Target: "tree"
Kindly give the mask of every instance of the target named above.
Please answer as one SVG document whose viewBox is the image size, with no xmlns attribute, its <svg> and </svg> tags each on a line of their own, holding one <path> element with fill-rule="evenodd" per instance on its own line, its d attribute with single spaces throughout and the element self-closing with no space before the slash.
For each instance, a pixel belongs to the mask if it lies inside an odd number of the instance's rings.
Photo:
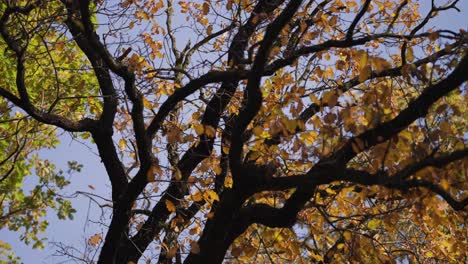
<svg viewBox="0 0 468 264">
<path fill-rule="evenodd" d="M 458 0 L 426 3 L 428 11 L 421 14 L 418 1 L 363 0 L 284 1 L 280 0 L 230 1 L 117 1 L 64 0 L 58 1 L 3 1 L 0 6 L 2 65 L 0 85 L 2 167 L 0 227 L 11 227 L 13 220 L 37 241 L 37 225 L 27 221 L 43 216 L 47 207 L 56 208 L 63 217 L 70 217 L 73 212 L 69 202 L 57 194 L 67 182 L 48 162 L 38 160 L 31 154 L 59 143 L 54 131 L 61 129 L 89 144 L 95 144 L 111 185 L 112 217 L 105 234 L 97 234 L 88 241 L 98 252 L 98 263 L 135 263 L 141 260 L 157 259 L 159 263 L 207 263 L 264 261 L 273 263 L 354 261 L 367 263 L 378 262 L 446 260 L 453 262 L 464 261 L 465 238 L 467 155 L 466 120 L 468 65 L 466 31 L 434 26 L 439 13 L 457 9 Z M 30 173 L 33 166 L 42 184 L 28 199 L 9 195 L 22 189 L 23 178 Z M 53 191 L 45 192 L 47 183 L 58 185 Z M 71 170 L 79 170 L 81 166 L 71 163 Z M 13 214 L 12 208 L 22 208 Z"/>
</svg>

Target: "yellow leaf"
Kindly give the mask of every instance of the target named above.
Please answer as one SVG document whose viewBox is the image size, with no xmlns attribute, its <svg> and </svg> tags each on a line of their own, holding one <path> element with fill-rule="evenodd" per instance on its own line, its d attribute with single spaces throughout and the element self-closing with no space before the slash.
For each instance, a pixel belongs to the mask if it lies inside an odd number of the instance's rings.
<svg viewBox="0 0 468 264">
<path fill-rule="evenodd" d="M 217 176 L 218 175 L 221 174 L 222 170 L 220 166 L 219 165 L 215 165 L 213 168 L 213 170 Z"/>
<path fill-rule="evenodd" d="M 328 91 L 323 94 L 323 100 L 326 104 L 328 107 L 332 107 L 336 106 L 336 105 L 338 101 L 338 96 L 335 91 Z"/>
<path fill-rule="evenodd" d="M 201 135 L 204 133 L 204 126 L 202 124 L 198 124 L 194 126 L 196 134 L 200 136 Z"/>
<path fill-rule="evenodd" d="M 351 8 L 352 7 L 356 7 L 357 5 L 358 4 L 354 1 L 349 1 L 348 3 L 347 1 L 347 6 Z"/>
<path fill-rule="evenodd" d="M 209 126 L 205 126 L 204 131 L 205 129 L 205 135 L 206 133 L 207 137 L 212 138 L 214 138 L 216 134 L 216 131 L 214 127 L 207 125 Z"/>
<path fill-rule="evenodd" d="M 165 56 L 161 53 L 162 52 L 156 51 L 152 53 L 154 54 L 154 55 L 161 59 Z"/>
<path fill-rule="evenodd" d="M 406 55 L 406 59 L 410 62 L 412 62 L 414 59 L 414 57 L 412 48 L 408 48 L 407 51 Z"/>
<path fill-rule="evenodd" d="M 358 79 L 359 82 L 363 82 L 367 80 L 371 76 L 372 70 L 370 65 L 365 66 L 361 71 Z"/>
<path fill-rule="evenodd" d="M 343 234 L 343 236 L 347 241 L 350 240 L 352 235 L 350 231 L 345 231 Z"/>
<path fill-rule="evenodd" d="M 429 251 L 425 253 L 425 256 L 430 258 L 434 257 L 433 253 Z"/>
<path fill-rule="evenodd" d="M 368 54 L 367 52 L 363 52 L 363 53 L 360 60 L 359 64 L 359 68 L 361 71 L 367 66 L 368 62 Z"/>
<path fill-rule="evenodd" d="M 208 24 L 208 18 L 206 17 L 202 17 L 204 18 L 199 19 L 199 21 L 203 26 L 204 24 L 204 26 Z"/>
<path fill-rule="evenodd" d="M 320 105 L 320 102 L 316 96 L 312 93 L 311 94 L 310 92 L 309 97 L 313 103 L 317 104 L 315 105 Z"/>
<path fill-rule="evenodd" d="M 191 195 L 193 201 L 198 202 L 202 200 L 203 198 L 203 197 L 200 191 L 196 191 L 193 195 L 192 193 L 192 197 Z"/>
<path fill-rule="evenodd" d="M 440 244 L 441 245 L 450 250 L 451 250 L 452 246 L 452 244 L 446 240 L 443 240 L 439 242 Z"/>
<path fill-rule="evenodd" d="M 168 209 L 169 213 L 170 211 L 171 213 L 176 211 L 176 207 L 175 206 L 171 201 L 167 200 L 165 200 L 165 204 L 167 209 Z"/>
<path fill-rule="evenodd" d="M 148 13 L 144 12 L 139 13 L 142 15 L 143 19 L 148 20 L 149 18 L 149 17 Z"/>
<path fill-rule="evenodd" d="M 288 132 L 290 133 L 294 133 L 296 132 L 297 122 L 298 121 L 287 119 L 287 118 L 283 120 L 282 120 L 284 125 L 285 125 Z"/>
<path fill-rule="evenodd" d="M 315 142 L 318 137 L 318 133 L 314 131 L 308 131 L 310 132 L 302 133 L 300 136 L 301 140 L 307 144 L 307 145 L 311 145 Z"/>
<path fill-rule="evenodd" d="M 156 7 L 158 9 L 162 8 L 164 5 L 163 1 L 161 0 L 156 4 L 155 8 Z"/>
<path fill-rule="evenodd" d="M 224 187 L 228 188 L 232 188 L 233 184 L 233 180 L 232 177 L 226 177 L 224 181 Z"/>
<path fill-rule="evenodd" d="M 206 190 L 203 194 L 203 199 L 207 202 L 211 204 L 215 201 L 219 201 L 219 197 L 217 193 L 215 191 L 211 190 Z"/>
<path fill-rule="evenodd" d="M 222 146 L 222 151 L 224 154 L 228 154 L 229 152 L 229 146 L 225 145 Z"/>
<path fill-rule="evenodd" d="M 451 132 L 451 129 L 449 123 L 446 121 L 442 121 L 440 124 L 440 129 L 444 132 Z"/>
<path fill-rule="evenodd" d="M 260 137 L 263 131 L 263 127 L 259 126 L 256 126 L 253 130 L 254 135 L 258 137 Z"/>
<path fill-rule="evenodd" d="M 446 179 L 442 179 L 441 181 L 441 185 L 444 190 L 448 190 L 450 187 L 450 182 Z"/>
<path fill-rule="evenodd" d="M 371 220 L 367 223 L 367 227 L 372 230 L 373 230 L 380 226 L 381 225 L 381 221 L 377 219 L 373 219 Z"/>
<path fill-rule="evenodd" d="M 310 251 L 309 253 L 311 256 L 313 258 L 318 261 L 323 261 L 323 257 Z"/>
<path fill-rule="evenodd" d="M 334 16 L 330 19 L 329 24 L 331 26 L 332 26 L 336 25 L 337 21 L 338 16 L 337 18 L 337 16 Z"/>
<path fill-rule="evenodd" d="M 337 245 L 337 248 L 340 250 L 344 248 L 345 244 L 341 243 Z"/>
<path fill-rule="evenodd" d="M 122 138 L 122 139 L 119 140 L 119 144 L 118 145 L 120 150 L 123 151 L 124 151 L 127 145 L 126 142 L 126 140 Z"/>
<path fill-rule="evenodd" d="M 145 97 L 143 97 L 143 103 L 144 107 L 148 109 L 152 109 L 152 103 Z"/>
</svg>

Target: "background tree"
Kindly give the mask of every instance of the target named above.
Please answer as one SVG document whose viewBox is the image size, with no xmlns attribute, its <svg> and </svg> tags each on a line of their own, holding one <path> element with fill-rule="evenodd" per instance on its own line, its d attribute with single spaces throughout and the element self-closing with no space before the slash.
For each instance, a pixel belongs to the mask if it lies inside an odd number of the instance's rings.
<svg viewBox="0 0 468 264">
<path fill-rule="evenodd" d="M 2 148 L 0 226 L 15 230 L 25 226 L 27 240 L 39 241 L 37 231 L 46 227 L 43 216 L 47 207 L 55 208 L 64 217 L 70 217 L 73 210 L 56 192 L 67 183 L 48 161 L 39 160 L 33 155 L 37 150 L 58 144 L 55 131 L 59 128 L 96 145 L 111 185 L 111 220 L 105 233 L 90 237 L 88 243 L 96 249 L 99 263 L 135 263 L 140 260 L 174 263 L 269 262 L 273 263 L 355 261 L 368 263 L 379 262 L 445 260 L 455 262 L 464 260 L 467 174 L 466 125 L 467 36 L 466 31 L 429 26 L 439 13 L 457 8 L 458 0 L 432 1 L 426 13 L 421 13 L 418 1 L 364 0 L 284 1 L 280 0 L 180 1 L 97 1 L 83 0 L 39 1 L 3 1 L 0 8 L 1 58 L 0 100 Z M 35 167 L 40 183 L 29 195 L 23 194 L 22 181 Z M 94 255 L 76 256 L 84 262 L 91 262 Z M 81 167 L 71 162 L 71 171 Z"/>
</svg>

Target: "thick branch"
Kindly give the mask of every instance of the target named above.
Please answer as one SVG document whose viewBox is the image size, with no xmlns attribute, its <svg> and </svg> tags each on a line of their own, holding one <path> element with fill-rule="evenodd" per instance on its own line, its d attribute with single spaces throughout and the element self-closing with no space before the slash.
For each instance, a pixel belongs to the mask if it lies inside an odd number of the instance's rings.
<svg viewBox="0 0 468 264">
<path fill-rule="evenodd" d="M 241 209 L 241 214 L 244 219 L 243 221 L 250 224 L 257 223 L 272 227 L 290 227 L 295 221 L 296 215 L 303 207 L 313 193 L 314 188 L 303 189 L 303 186 L 316 186 L 330 183 L 334 181 L 345 181 L 368 186 L 371 185 L 379 185 L 391 188 L 400 189 L 405 191 L 411 188 L 424 187 L 439 195 L 456 210 L 462 210 L 468 205 L 468 197 L 458 201 L 454 198 L 446 191 L 439 186 L 429 181 L 416 179 L 404 180 L 406 178 L 429 166 L 442 167 L 452 162 L 466 158 L 468 155 L 468 150 L 464 149 L 436 157 L 429 157 L 419 162 L 412 164 L 398 172 L 392 175 L 382 172 L 372 174 L 365 171 L 361 171 L 352 169 L 347 169 L 338 174 L 334 171 L 315 174 L 313 178 L 304 175 L 276 178 L 271 179 L 269 183 L 265 185 L 263 190 L 284 190 L 292 188 L 298 188 L 291 198 L 287 200 L 284 207 L 280 208 L 276 208 L 263 204 L 257 204 Z"/>
<path fill-rule="evenodd" d="M 182 88 L 175 91 L 163 104 L 149 126 L 146 133 L 148 138 L 153 138 L 155 134 L 161 126 L 163 121 L 179 102 L 208 83 L 215 82 L 222 82 L 220 89 L 215 94 L 208 104 L 201 123 L 207 125 L 217 128 L 222 113 L 229 102 L 237 87 L 238 81 L 243 77 L 247 76 L 245 71 L 237 70 L 231 70 L 224 72 L 210 72 L 198 78 L 191 81 Z M 183 184 L 176 182 L 172 182 L 163 196 L 153 209 L 151 215 L 137 234 L 132 239 L 132 243 L 128 243 L 127 248 L 130 253 L 126 256 L 122 256 L 126 261 L 139 259 L 142 251 L 146 248 L 153 239 L 155 234 L 161 230 L 170 213 L 165 205 L 165 201 L 169 200 L 177 206 L 182 198 L 188 191 Z M 254 9 L 254 12 L 245 25 L 241 26 L 233 40 L 229 50 L 229 56 L 228 60 L 232 60 L 234 67 L 239 63 L 239 52 L 246 49 L 249 39 L 257 26 L 264 19 L 255 19 L 256 14 L 255 11 L 267 12 L 271 12 L 283 2 L 281 1 L 260 1 Z M 190 148 L 183 156 L 177 165 L 182 177 L 182 180 L 187 179 L 198 164 L 209 155 L 213 146 L 213 139 L 209 138 L 205 135 L 201 135 L 199 144 Z M 129 190 L 140 188 L 142 187 L 132 183 L 130 185 Z"/>
<path fill-rule="evenodd" d="M 291 19 L 301 5 L 302 1 L 290 1 L 282 12 L 267 28 L 264 37 L 258 50 L 249 76 L 247 85 L 245 89 L 244 98 L 239 116 L 237 117 L 232 130 L 231 141 L 232 141 L 229 153 L 229 161 L 232 167 L 233 177 L 237 179 L 240 175 L 240 162 L 242 154 L 243 141 L 242 136 L 248 125 L 256 115 L 260 109 L 263 98 L 259 87 L 263 72 L 274 41 L 275 41 L 283 28 Z"/>
<path fill-rule="evenodd" d="M 361 9 L 352 22 L 347 32 L 346 37 L 347 40 L 351 40 L 353 38 L 354 32 L 356 26 L 367 11 L 370 5 L 371 1 L 372 0 L 366 0 Z"/>
<path fill-rule="evenodd" d="M 468 57 L 466 54 L 461 60 L 457 67 L 443 80 L 425 89 L 418 98 L 409 103 L 408 107 L 402 111 L 393 119 L 383 123 L 374 128 L 363 133 L 350 140 L 338 151 L 332 156 L 340 166 L 344 166 L 347 162 L 353 158 L 359 153 L 389 139 L 389 138 L 403 130 L 417 119 L 426 115 L 432 104 L 450 92 L 456 89 L 464 82 L 468 79 L 468 75 L 466 75 L 466 70 L 468 66 Z M 353 144 L 359 146 L 363 145 L 362 149 L 353 148 Z"/>
</svg>

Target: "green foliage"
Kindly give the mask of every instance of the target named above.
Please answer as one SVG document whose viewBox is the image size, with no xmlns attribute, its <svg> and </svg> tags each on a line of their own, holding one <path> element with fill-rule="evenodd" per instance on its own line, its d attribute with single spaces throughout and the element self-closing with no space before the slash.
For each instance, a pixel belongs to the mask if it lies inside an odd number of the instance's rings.
<svg viewBox="0 0 468 264">
<path fill-rule="evenodd" d="M 0 228 L 18 232 L 22 241 L 34 248 L 43 248 L 45 239 L 42 235 L 48 226 L 47 215 L 54 211 L 59 219 L 72 219 L 75 212 L 70 201 L 60 196 L 62 191 L 70 182 L 65 178 L 74 172 L 79 172 L 82 166 L 71 161 L 66 172 L 59 170 L 48 160 L 41 158 L 40 150 L 55 148 L 59 143 L 57 128 L 43 124 L 35 120 L 11 103 L 0 97 Z M 25 81 L 30 99 L 38 110 L 48 113 L 67 116 L 73 119 L 80 119 L 84 117 L 95 117 L 100 115 L 100 104 L 98 94 L 98 86 L 90 65 L 74 42 L 70 42 L 63 28 L 55 22 L 64 20 L 65 8 L 57 1 L 48 1 L 40 8 L 36 8 L 27 15 L 19 15 L 11 16 L 6 26 L 8 34 L 16 38 L 18 45 L 28 45 L 25 54 Z M 19 97 L 16 84 L 17 66 L 17 55 L 8 47 L 4 38 L 0 38 L 0 87 Z M 18 261 L 8 244 L 0 240 L 0 259 L 9 263 Z M 2 1 L 0 5 L 0 17 L 4 14 L 7 5 Z M 16 1 L 15 5 L 25 4 L 31 1 Z"/>
</svg>

